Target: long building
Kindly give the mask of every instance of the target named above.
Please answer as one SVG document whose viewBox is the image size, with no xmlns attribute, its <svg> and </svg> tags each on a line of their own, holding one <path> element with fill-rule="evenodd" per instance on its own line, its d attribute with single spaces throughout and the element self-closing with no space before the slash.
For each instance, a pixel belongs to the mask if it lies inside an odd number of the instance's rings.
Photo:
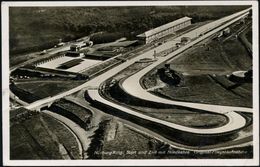
<svg viewBox="0 0 260 167">
<path fill-rule="evenodd" d="M 150 43 L 163 37 L 167 35 L 175 33 L 175 32 L 188 26 L 191 25 L 191 18 L 187 17 L 184 17 L 169 23 L 163 25 L 147 31 L 141 34 L 137 35 L 137 38 L 144 43 Z"/>
</svg>

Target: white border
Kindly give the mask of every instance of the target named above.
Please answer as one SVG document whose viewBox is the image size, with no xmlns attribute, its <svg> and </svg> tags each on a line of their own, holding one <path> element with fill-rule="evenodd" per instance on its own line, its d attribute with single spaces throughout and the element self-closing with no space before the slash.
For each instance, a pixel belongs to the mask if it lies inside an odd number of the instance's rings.
<svg viewBox="0 0 260 167">
<path fill-rule="evenodd" d="M 1 6 L 2 22 L 2 95 L 3 99 L 2 104 L 2 116 L 3 148 L 3 165 L 14 166 L 38 166 L 36 165 L 47 166 L 63 165 L 70 166 L 95 166 L 99 165 L 106 166 L 133 166 L 137 165 L 142 166 L 171 166 L 175 165 L 182 166 L 190 165 L 197 166 L 246 166 L 259 165 L 259 99 L 259 80 L 258 75 L 259 63 L 259 50 L 258 46 L 259 42 L 258 35 L 258 1 L 104 1 L 78 2 L 80 1 L 72 2 L 51 1 L 47 2 L 2 2 Z M 47 160 L 10 160 L 9 157 L 10 153 L 9 146 L 9 80 L 9 16 L 8 7 L 40 6 L 167 6 L 169 5 L 177 6 L 180 5 L 192 5 L 196 6 L 205 5 L 252 5 L 253 13 L 253 74 L 254 78 L 253 89 L 253 102 L 254 114 L 253 129 L 254 159 L 194 159 L 150 160 Z"/>
</svg>

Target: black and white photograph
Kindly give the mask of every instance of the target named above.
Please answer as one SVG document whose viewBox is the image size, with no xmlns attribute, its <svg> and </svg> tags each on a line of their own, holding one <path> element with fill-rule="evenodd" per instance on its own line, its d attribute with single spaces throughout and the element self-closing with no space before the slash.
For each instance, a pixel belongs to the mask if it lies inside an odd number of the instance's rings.
<svg viewBox="0 0 260 167">
<path fill-rule="evenodd" d="M 224 165 L 240 166 L 259 165 L 259 80 L 258 1 L 104 1 L 78 2 L 66 1 L 46 2 L 28 1 L 26 2 L 1 2 L 2 22 L 2 118 L 3 165 L 12 166 L 47 166 L 64 165 L 69 166 L 122 165 L 160 165 L 164 166 L 187 165 L 205 166 Z"/>
</svg>

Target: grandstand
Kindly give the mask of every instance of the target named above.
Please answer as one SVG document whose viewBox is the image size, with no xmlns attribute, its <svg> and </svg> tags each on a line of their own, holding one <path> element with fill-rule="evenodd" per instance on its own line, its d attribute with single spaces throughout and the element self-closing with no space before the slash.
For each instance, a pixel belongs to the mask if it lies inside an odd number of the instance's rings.
<svg viewBox="0 0 260 167">
<path fill-rule="evenodd" d="M 191 18 L 187 17 L 182 17 L 184 18 L 181 18 L 172 22 L 168 23 L 153 29 L 147 31 L 141 34 L 137 35 L 137 38 L 142 42 L 146 44 L 146 43 L 150 43 L 163 37 L 170 34 L 174 34 L 175 32 L 188 26 L 191 25 Z"/>
</svg>

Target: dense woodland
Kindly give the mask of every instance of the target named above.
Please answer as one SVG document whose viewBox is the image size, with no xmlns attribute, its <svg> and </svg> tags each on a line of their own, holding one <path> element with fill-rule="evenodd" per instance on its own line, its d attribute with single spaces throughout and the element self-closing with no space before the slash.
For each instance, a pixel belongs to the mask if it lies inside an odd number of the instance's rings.
<svg viewBox="0 0 260 167">
<path fill-rule="evenodd" d="M 205 21 L 222 17 L 243 9 L 248 8 L 248 6 L 197 6 L 173 6 L 166 6 L 156 7 L 151 7 L 65 7 L 29 7 L 14 7 L 10 8 L 10 46 L 11 56 L 22 53 L 40 50 L 54 46 L 61 39 L 67 41 L 98 32 L 108 33 L 108 38 L 116 38 L 124 36 L 129 37 L 135 37 L 135 35 L 179 18 L 185 16 L 192 17 L 193 22 Z"/>
</svg>

